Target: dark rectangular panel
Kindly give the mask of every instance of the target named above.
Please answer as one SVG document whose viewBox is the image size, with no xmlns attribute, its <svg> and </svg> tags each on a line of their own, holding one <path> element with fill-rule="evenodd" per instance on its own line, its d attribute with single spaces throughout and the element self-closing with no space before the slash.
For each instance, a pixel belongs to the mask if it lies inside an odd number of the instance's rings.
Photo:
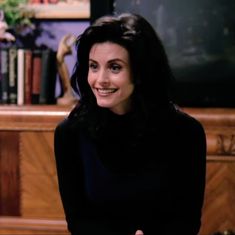
<svg viewBox="0 0 235 235">
<path fill-rule="evenodd" d="M 20 215 L 20 194 L 19 159 L 19 133 L 15 132 L 9 132 L 0 132 L 0 215 L 11 216 L 15 216 Z"/>
</svg>

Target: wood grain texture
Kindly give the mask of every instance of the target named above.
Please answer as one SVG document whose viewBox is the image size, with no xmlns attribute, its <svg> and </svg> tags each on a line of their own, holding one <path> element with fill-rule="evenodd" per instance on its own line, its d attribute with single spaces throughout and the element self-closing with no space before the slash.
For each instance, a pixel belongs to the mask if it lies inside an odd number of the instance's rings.
<svg viewBox="0 0 235 235">
<path fill-rule="evenodd" d="M 0 235 L 69 235 L 67 228 L 66 222 L 64 220 L 60 220 L 32 219 L 28 219 L 16 217 L 0 217 Z"/>
<path fill-rule="evenodd" d="M 207 170 L 206 185 L 205 200 L 204 204 L 202 220 L 201 235 L 212 234 L 217 231 L 224 231 L 229 229 L 235 231 L 235 160 L 228 160 L 224 159 L 220 161 L 212 160 L 207 162 Z"/>
<path fill-rule="evenodd" d="M 0 215 L 20 215 L 20 196 L 19 187 L 20 187 L 19 160 L 18 154 L 19 148 L 18 139 L 19 133 L 17 132 L 1 132 L 0 137 Z M 5 147 L 8 146 L 8 148 Z"/>
<path fill-rule="evenodd" d="M 207 140 L 207 156 L 235 156 L 235 109 L 215 108 L 183 108 L 181 109 L 193 116 L 200 121 L 205 129 Z"/>
<path fill-rule="evenodd" d="M 66 117 L 73 106 L 67 106 L 45 105 L 31 105 L 27 106 L 0 106 L 0 130 L 14 131 L 53 131 L 57 123 Z"/>
<path fill-rule="evenodd" d="M 23 217 L 50 218 L 64 218 L 64 215 L 60 198 L 58 189 L 58 185 L 56 172 L 53 145 L 53 132 L 22 132 L 20 136 L 20 155 L 21 189 L 21 214 Z"/>
<path fill-rule="evenodd" d="M 61 219 L 65 224 L 63 211 L 58 190 L 58 186 L 55 165 L 53 146 L 54 129 L 58 122 L 67 116 L 72 107 L 42 106 L 25 106 L 21 107 L 9 106 L 0 106 L 0 235 L 21 234 L 39 234 L 51 235 L 51 231 L 58 225 L 52 225 L 58 223 L 59 230 L 53 234 L 67 233 L 64 223 L 61 229 L 60 224 Z M 205 129 L 207 140 L 207 167 L 205 200 L 202 219 L 202 224 L 200 235 L 211 235 L 218 231 L 222 232 L 229 229 L 235 231 L 235 109 L 189 108 L 184 108 L 185 111 L 193 116 L 201 122 Z M 19 221 L 13 220 L 1 220 L 5 215 L 14 216 L 18 216 Z M 46 221 L 37 223 L 37 220 L 42 218 Z"/>
</svg>

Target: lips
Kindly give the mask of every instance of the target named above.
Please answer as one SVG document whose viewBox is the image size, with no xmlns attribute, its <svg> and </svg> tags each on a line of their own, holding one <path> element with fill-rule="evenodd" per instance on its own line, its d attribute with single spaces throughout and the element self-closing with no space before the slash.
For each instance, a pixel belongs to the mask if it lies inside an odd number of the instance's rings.
<svg viewBox="0 0 235 235">
<path fill-rule="evenodd" d="M 117 91 L 119 89 L 113 88 L 96 88 L 97 92 L 102 95 L 106 95 L 111 94 Z"/>
</svg>

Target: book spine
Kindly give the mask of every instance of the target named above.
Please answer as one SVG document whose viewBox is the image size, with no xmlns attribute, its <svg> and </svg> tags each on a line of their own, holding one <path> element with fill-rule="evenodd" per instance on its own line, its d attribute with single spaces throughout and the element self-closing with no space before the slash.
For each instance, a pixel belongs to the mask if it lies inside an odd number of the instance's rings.
<svg viewBox="0 0 235 235">
<path fill-rule="evenodd" d="M 26 49 L 28 50 L 25 50 L 25 61 L 24 66 L 25 71 L 24 84 L 24 104 L 31 104 L 31 97 L 32 79 L 32 51 L 30 49 Z"/>
<path fill-rule="evenodd" d="M 48 84 L 48 80 L 49 60 L 49 53 L 50 53 L 48 49 L 44 49 L 46 50 L 42 50 L 42 65 L 41 82 L 41 86 L 40 90 L 39 103 L 42 104 L 46 104 L 47 102 L 47 96 Z"/>
<path fill-rule="evenodd" d="M 40 93 L 41 79 L 42 67 L 42 63 L 41 50 L 37 49 L 33 51 L 33 63 L 32 80 L 32 104 L 39 104 L 39 97 Z"/>
<path fill-rule="evenodd" d="M 9 89 L 9 103 L 12 104 L 17 104 L 17 49 L 14 47 L 13 47 L 9 49 L 9 85 L 8 83 Z"/>
<path fill-rule="evenodd" d="M 50 50 L 49 63 L 48 78 L 48 82 L 47 99 L 47 104 L 54 104 L 56 103 L 55 92 L 56 83 L 57 71 L 56 56 L 56 52 L 55 52 L 52 50 Z"/>
<path fill-rule="evenodd" d="M 55 102 L 55 84 L 57 71 L 56 64 L 56 56 L 55 52 L 49 49 L 47 49 L 42 51 L 42 66 L 41 81 L 41 85 L 39 101 L 40 104 L 54 104 Z"/>
<path fill-rule="evenodd" d="M 8 102 L 8 81 L 9 77 L 8 56 L 8 49 L 4 48 L 2 48 L 1 53 L 1 68 L 2 84 L 1 96 L 2 94 L 1 101 L 2 99 L 2 104 L 7 104 Z"/>
<path fill-rule="evenodd" d="M 24 71 L 24 49 L 20 48 L 19 48 L 17 52 L 17 104 L 19 105 L 23 105 L 24 103 Z"/>
</svg>

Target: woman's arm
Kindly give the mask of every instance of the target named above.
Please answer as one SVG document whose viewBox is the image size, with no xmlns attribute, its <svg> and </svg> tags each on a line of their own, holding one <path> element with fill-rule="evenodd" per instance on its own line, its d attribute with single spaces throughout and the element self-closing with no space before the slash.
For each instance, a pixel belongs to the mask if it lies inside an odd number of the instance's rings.
<svg viewBox="0 0 235 235">
<path fill-rule="evenodd" d="M 175 155 L 176 160 L 174 163 L 173 169 L 174 175 L 172 175 L 172 193 L 174 196 L 174 202 L 172 205 L 172 210 L 173 214 L 169 216 L 169 223 L 164 234 L 168 235 L 173 234 L 178 235 L 195 235 L 199 233 L 201 222 L 201 216 L 204 198 L 206 167 L 206 138 L 204 130 L 201 124 L 197 120 L 190 118 L 183 119 L 178 128 L 178 136 L 176 136 Z"/>
<path fill-rule="evenodd" d="M 78 231 L 79 221 L 85 214 L 85 202 L 84 197 L 83 178 L 83 174 L 82 163 L 79 157 L 79 151 L 78 147 L 79 143 L 76 133 L 69 125 L 68 119 L 64 119 L 66 120 L 58 125 L 55 131 L 54 140 L 54 147 L 56 163 L 58 179 L 60 193 L 68 226 L 69 231 L 73 234 L 80 234 L 76 231 Z"/>
<path fill-rule="evenodd" d="M 206 139 L 204 130 L 201 124 L 196 119 L 182 115 L 171 125 L 171 124 L 164 129 L 164 133 L 167 143 L 163 144 L 166 147 L 163 147 L 162 158 L 166 165 L 161 180 L 162 184 L 164 184 L 164 192 L 160 189 L 159 194 L 156 195 L 154 210 L 156 217 L 151 219 L 147 217 L 143 231 L 144 235 L 193 235 L 197 235 L 199 232 L 201 224 L 201 216 L 204 198 L 206 166 Z M 158 160 L 158 166 L 160 160 Z"/>
</svg>

